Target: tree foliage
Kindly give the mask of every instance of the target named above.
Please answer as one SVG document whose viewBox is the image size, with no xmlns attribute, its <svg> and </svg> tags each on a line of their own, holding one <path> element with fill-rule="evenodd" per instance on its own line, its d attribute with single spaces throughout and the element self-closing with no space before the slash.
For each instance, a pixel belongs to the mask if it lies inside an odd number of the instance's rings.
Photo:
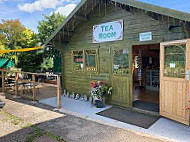
<svg viewBox="0 0 190 142">
<path fill-rule="evenodd" d="M 38 35 L 41 43 L 44 44 L 45 42 L 58 27 L 64 20 L 65 18 L 64 16 L 58 13 L 53 13 L 50 15 L 42 15 L 44 16 L 44 20 L 43 20 L 39 22 L 39 26 L 37 27 L 38 29 Z"/>
<path fill-rule="evenodd" d="M 18 19 L 14 20 L 2 20 L 2 22 L 0 22 L 0 50 L 7 49 L 15 49 L 28 48 L 36 46 L 38 46 L 41 44 L 39 43 L 44 44 L 47 39 L 58 27 L 63 21 L 65 18 L 64 16 L 58 13 L 53 13 L 50 15 L 44 15 L 44 20 L 40 21 L 39 23 L 38 30 L 38 34 L 37 34 L 23 26 Z M 42 52 L 43 51 L 37 51 L 18 53 L 11 53 L 0 55 L 0 57 L 12 59 L 14 59 L 17 66 L 17 67 L 22 68 L 23 71 L 35 72 L 44 71 L 48 71 L 53 69 L 53 63 L 54 59 L 59 58 L 60 56 L 59 52 L 54 48 L 53 47 L 49 47 Z"/>
<path fill-rule="evenodd" d="M 32 31 L 29 29 L 27 29 L 21 33 L 21 37 L 20 42 L 22 47 L 24 48 L 28 48 L 36 46 L 38 43 L 39 39 L 37 39 L 37 35 Z"/>
<path fill-rule="evenodd" d="M 43 62 L 43 58 L 41 53 L 37 51 L 31 51 L 29 52 L 25 52 L 21 53 L 18 59 L 18 65 L 16 65 L 20 68 L 22 68 L 22 71 L 31 72 L 40 72 L 41 70 L 41 63 Z"/>
<path fill-rule="evenodd" d="M 47 58 L 49 59 L 43 58 L 43 63 L 41 65 L 41 69 L 45 70 L 43 71 L 48 71 L 53 68 L 53 58 Z"/>
<path fill-rule="evenodd" d="M 58 13 L 53 13 L 50 15 L 44 15 L 44 20 L 43 20 L 39 22 L 38 31 L 38 36 L 40 40 L 40 41 L 43 45 L 45 42 L 57 28 L 61 25 L 65 18 L 64 16 Z M 54 65 L 52 61 L 56 59 L 54 58 L 60 58 L 60 54 L 55 47 L 49 47 L 44 50 L 43 57 L 44 60 L 42 66 L 41 64 L 42 69 L 46 70 L 47 71 L 48 69 L 52 70 Z M 49 61 L 51 63 L 46 63 Z"/>
<path fill-rule="evenodd" d="M 31 30 L 26 28 L 21 24 L 19 20 L 2 20 L 2 23 L 0 23 L 0 49 L 13 49 L 30 48 L 35 46 L 38 45 L 38 41 L 39 41 L 36 34 L 32 31 Z M 23 71 L 35 71 L 40 69 L 40 64 L 43 60 L 39 53 L 34 51 L 35 52 L 17 53 L 12 53 L 2 54 L 1 57 L 3 58 L 7 58 L 12 60 L 16 63 L 17 67 L 22 68 Z"/>
<path fill-rule="evenodd" d="M 42 52 L 35 51 L 32 51 L 28 52 L 24 52 L 19 54 L 18 61 L 18 66 L 20 69 L 21 67 L 23 71 L 32 72 L 37 72 L 41 71 L 41 63 L 43 62 L 42 53 Z M 38 46 L 39 42 L 38 42 L 39 40 L 37 36 L 37 34 L 36 34 L 32 31 L 30 29 L 26 29 L 26 30 L 22 32 L 21 37 L 21 38 L 20 42 L 22 47 L 26 48 L 35 47 L 33 46 Z"/>
<path fill-rule="evenodd" d="M 0 23 L 0 38 L 1 36 L 0 42 L 6 46 L 8 47 L 6 48 L 13 49 L 17 49 L 22 48 L 21 45 L 20 41 L 21 41 L 22 34 L 26 29 L 20 22 L 17 18 L 16 20 L 2 20 L 2 23 Z"/>
</svg>

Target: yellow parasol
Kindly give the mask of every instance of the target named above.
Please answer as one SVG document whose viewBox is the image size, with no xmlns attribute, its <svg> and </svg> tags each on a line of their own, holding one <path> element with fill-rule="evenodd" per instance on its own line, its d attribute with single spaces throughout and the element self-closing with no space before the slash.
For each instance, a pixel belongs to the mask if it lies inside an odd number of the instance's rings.
<svg viewBox="0 0 190 142">
<path fill-rule="evenodd" d="M 32 51 L 36 50 L 43 49 L 43 47 L 34 47 L 32 48 L 25 48 L 21 49 L 9 50 L 0 50 L 0 54 L 8 53 L 13 52 L 25 52 Z"/>
</svg>

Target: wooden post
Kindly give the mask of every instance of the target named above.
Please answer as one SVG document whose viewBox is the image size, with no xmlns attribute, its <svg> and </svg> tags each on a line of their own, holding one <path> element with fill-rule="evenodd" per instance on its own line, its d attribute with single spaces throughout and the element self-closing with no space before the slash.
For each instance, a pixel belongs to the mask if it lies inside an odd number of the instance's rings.
<svg viewBox="0 0 190 142">
<path fill-rule="evenodd" d="M 35 74 L 32 74 L 33 87 L 33 101 L 36 101 L 36 87 Z"/>
<path fill-rule="evenodd" d="M 2 92 L 5 93 L 5 74 L 3 70 L 2 73 Z"/>
<path fill-rule="evenodd" d="M 60 77 L 58 74 L 57 79 L 57 108 L 60 109 L 61 107 L 61 92 L 62 94 L 61 89 L 61 84 Z"/>
<path fill-rule="evenodd" d="M 15 72 L 15 95 L 18 96 L 18 74 L 19 73 Z"/>
</svg>

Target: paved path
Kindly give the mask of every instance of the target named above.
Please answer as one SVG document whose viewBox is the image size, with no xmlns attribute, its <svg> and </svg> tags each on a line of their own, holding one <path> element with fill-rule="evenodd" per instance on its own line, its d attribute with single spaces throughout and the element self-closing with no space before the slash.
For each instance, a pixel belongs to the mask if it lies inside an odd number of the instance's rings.
<svg viewBox="0 0 190 142">
<path fill-rule="evenodd" d="M 0 113 L 0 142 L 25 142 L 28 137 L 36 128 L 44 131 L 54 136 L 58 136 L 59 139 L 63 139 L 68 142 L 163 142 L 163 140 L 142 134 L 138 134 L 125 130 L 101 124 L 74 116 L 66 114 L 62 114 L 48 110 L 53 108 L 39 104 L 35 104 L 35 106 L 29 105 L 27 101 L 21 100 L 19 98 L 19 102 L 8 100 L 1 96 L 0 97 L 6 104 Z M 41 142 L 45 139 L 51 142 L 57 142 L 47 136 L 49 135 L 44 135 L 41 137 L 35 139 L 35 142 Z M 30 125 L 35 124 L 35 127 L 25 127 Z"/>
</svg>

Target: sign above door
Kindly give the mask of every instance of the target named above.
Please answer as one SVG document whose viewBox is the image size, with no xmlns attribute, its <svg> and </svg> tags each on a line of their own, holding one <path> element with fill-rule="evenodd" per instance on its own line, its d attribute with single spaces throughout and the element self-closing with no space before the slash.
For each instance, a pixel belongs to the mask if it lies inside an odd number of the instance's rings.
<svg viewBox="0 0 190 142">
<path fill-rule="evenodd" d="M 118 20 L 120 21 L 116 21 L 105 23 L 98 25 L 93 26 L 93 43 L 99 43 L 103 42 L 114 41 L 123 40 L 123 20 Z"/>
<path fill-rule="evenodd" d="M 139 36 L 139 40 L 142 41 L 151 41 L 152 39 L 152 32 L 148 32 L 144 33 L 140 33 Z"/>
</svg>

